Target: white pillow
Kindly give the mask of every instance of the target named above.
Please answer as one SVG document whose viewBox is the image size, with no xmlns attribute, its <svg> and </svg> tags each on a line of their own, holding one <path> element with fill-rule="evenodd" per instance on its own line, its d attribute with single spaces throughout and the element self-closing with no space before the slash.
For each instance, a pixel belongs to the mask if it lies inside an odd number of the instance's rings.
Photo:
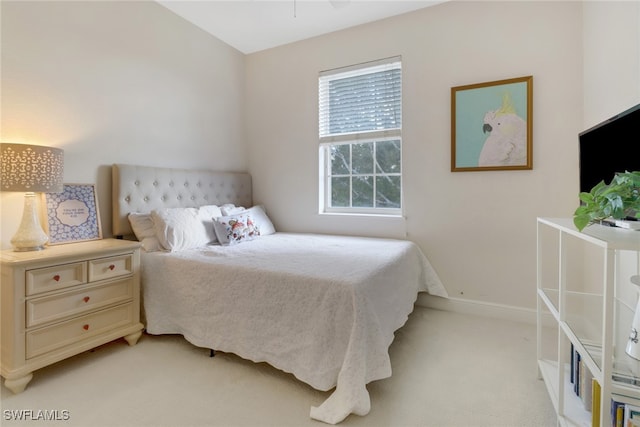
<svg viewBox="0 0 640 427">
<path fill-rule="evenodd" d="M 259 235 L 263 236 L 275 233 L 276 231 L 274 225 L 268 217 L 265 210 L 264 206 L 260 205 L 256 205 L 246 211 L 252 219 L 254 224 L 259 230 Z"/>
<path fill-rule="evenodd" d="M 133 231 L 138 241 L 142 241 L 146 237 L 151 237 L 155 236 L 155 231 L 153 222 L 150 214 L 138 213 L 131 213 L 127 216 Z"/>
<path fill-rule="evenodd" d="M 233 215 L 219 217 L 214 222 L 214 226 L 217 237 L 221 245 L 234 245 L 246 241 L 252 240 L 260 235 L 260 231 L 254 224 L 250 214 L 246 210 L 242 213 Z"/>
<path fill-rule="evenodd" d="M 146 252 L 152 252 L 164 250 L 156 236 L 152 236 L 154 237 L 147 237 L 145 238 L 141 241 L 142 247 Z"/>
<path fill-rule="evenodd" d="M 221 211 L 223 216 L 227 216 L 234 215 L 240 213 L 245 210 L 245 208 L 241 206 L 236 206 L 233 204 L 225 204 L 221 206 Z"/>
<path fill-rule="evenodd" d="M 150 252 L 162 250 L 162 248 L 155 234 L 155 228 L 150 214 L 136 213 L 129 213 L 128 218 L 133 231 L 138 241 L 140 241 L 144 250 Z"/>
<path fill-rule="evenodd" d="M 173 252 L 204 246 L 215 241 L 215 232 L 211 224 L 213 222 L 212 218 L 220 213 L 216 206 L 211 205 L 198 208 L 167 208 L 151 211 L 151 217 L 154 224 L 155 234 L 162 246 L 166 249 Z"/>
<path fill-rule="evenodd" d="M 204 226 L 209 240 L 209 244 L 217 243 L 217 239 L 214 228 L 213 223 L 215 218 L 223 216 L 222 212 L 220 207 L 216 205 L 206 205 L 200 207 L 198 213 L 199 218 Z"/>
</svg>

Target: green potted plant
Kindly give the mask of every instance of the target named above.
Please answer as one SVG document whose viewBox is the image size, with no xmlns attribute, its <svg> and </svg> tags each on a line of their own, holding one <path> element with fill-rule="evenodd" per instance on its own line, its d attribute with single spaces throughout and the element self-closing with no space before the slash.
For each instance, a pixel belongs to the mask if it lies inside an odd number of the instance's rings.
<svg viewBox="0 0 640 427">
<path fill-rule="evenodd" d="M 575 225 L 580 231 L 590 224 L 599 222 L 608 218 L 621 219 L 628 217 L 640 218 L 640 171 L 628 172 L 624 172 L 616 173 L 610 184 L 606 184 L 603 180 L 595 186 L 588 192 L 583 192 L 579 195 L 582 205 L 575 210 L 573 221 Z"/>
</svg>

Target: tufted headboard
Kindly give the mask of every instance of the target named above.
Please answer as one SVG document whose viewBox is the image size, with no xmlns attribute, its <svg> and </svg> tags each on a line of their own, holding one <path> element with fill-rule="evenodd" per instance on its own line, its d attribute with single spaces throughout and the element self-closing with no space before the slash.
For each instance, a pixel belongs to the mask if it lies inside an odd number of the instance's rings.
<svg viewBox="0 0 640 427">
<path fill-rule="evenodd" d="M 221 205 L 227 203 L 248 207 L 252 206 L 252 189 L 251 176 L 246 173 L 224 172 L 217 172 L 206 170 L 196 170 L 165 168 L 120 164 L 113 164 L 112 169 L 112 199 L 113 235 L 118 236 L 127 236 L 133 234 L 128 219 L 128 214 L 132 212 L 148 213 L 154 209 L 178 207 L 195 207 L 205 205 Z"/>
</svg>

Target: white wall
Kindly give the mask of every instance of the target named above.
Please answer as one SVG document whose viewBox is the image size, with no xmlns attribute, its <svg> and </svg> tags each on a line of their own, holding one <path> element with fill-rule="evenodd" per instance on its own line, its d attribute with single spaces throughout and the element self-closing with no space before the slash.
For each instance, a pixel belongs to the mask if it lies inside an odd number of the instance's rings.
<svg viewBox="0 0 640 427">
<path fill-rule="evenodd" d="M 584 88 L 584 128 L 586 129 L 628 108 L 640 103 L 640 1 L 608 1 L 586 2 L 584 8 Z"/>
<path fill-rule="evenodd" d="M 535 308 L 535 217 L 540 216 L 570 216 L 577 205 L 578 176 L 577 135 L 582 126 L 582 5 L 578 2 L 460 2 L 456 1 L 370 24 L 254 54 L 247 57 L 247 127 L 249 167 L 254 177 L 254 197 L 265 203 L 279 230 L 361 234 L 408 238 L 418 243 L 431 261 L 452 297 L 520 307 Z M 317 77 L 319 71 L 396 55 L 403 55 L 403 163 L 406 219 L 400 220 L 318 215 Z M 450 172 L 450 89 L 455 86 L 525 76 L 533 74 L 533 171 Z"/>
<path fill-rule="evenodd" d="M 59 147 L 65 149 L 65 183 L 96 183 L 104 235 L 111 236 L 111 197 L 110 166 L 114 163 L 130 163 L 159 166 L 246 170 L 247 164 L 243 128 L 244 55 L 187 22 L 154 2 L 2 2 L 1 7 L 2 114 L 0 139 L 4 142 L 29 143 Z M 9 241 L 18 226 L 23 200 L 20 193 L 1 193 L 1 228 L 2 248 L 10 247 Z"/>
</svg>

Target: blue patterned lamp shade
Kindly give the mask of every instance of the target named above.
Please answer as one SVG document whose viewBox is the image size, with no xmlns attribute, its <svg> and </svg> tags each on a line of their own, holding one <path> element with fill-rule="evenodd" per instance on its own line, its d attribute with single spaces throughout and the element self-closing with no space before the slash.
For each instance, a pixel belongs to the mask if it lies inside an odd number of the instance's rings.
<svg viewBox="0 0 640 427">
<path fill-rule="evenodd" d="M 11 241 L 15 251 L 43 250 L 48 237 L 41 227 L 36 208 L 35 192 L 57 193 L 63 190 L 64 155 L 62 149 L 50 147 L 22 144 L 1 143 L 0 148 L 0 191 L 25 192 L 25 203 L 21 225 Z"/>
</svg>

